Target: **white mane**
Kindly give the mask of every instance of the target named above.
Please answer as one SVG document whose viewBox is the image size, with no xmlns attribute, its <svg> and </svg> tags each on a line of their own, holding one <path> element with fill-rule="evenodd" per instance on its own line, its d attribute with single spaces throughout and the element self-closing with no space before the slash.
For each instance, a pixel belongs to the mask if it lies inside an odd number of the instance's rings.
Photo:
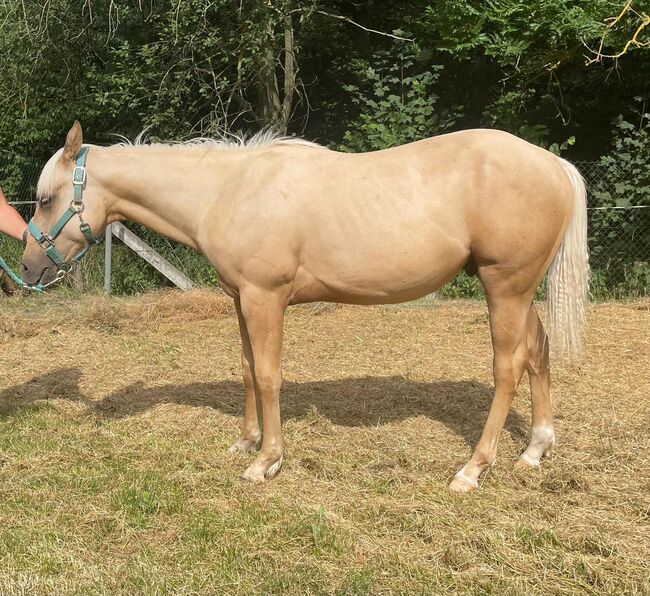
<svg viewBox="0 0 650 596">
<path fill-rule="evenodd" d="M 106 147 L 93 147 L 108 151 L 115 149 L 127 149 L 132 148 L 141 150 L 167 148 L 177 150 L 184 150 L 201 147 L 217 150 L 248 150 L 287 145 L 293 145 L 326 150 L 326 148 L 316 143 L 297 137 L 282 136 L 270 130 L 263 130 L 251 136 L 230 133 L 219 138 L 196 138 L 184 141 L 159 142 L 149 143 L 146 137 L 147 130 L 145 128 L 133 141 L 118 135 L 120 142 Z M 64 149 L 59 149 L 46 164 L 41 173 L 37 186 L 37 195 L 39 199 L 53 195 L 56 169 Z"/>
<path fill-rule="evenodd" d="M 55 189 L 54 186 L 56 167 L 60 160 L 63 152 L 63 148 L 60 148 L 48 161 L 42 171 L 37 184 L 37 198 L 40 199 L 53 195 Z"/>
<path fill-rule="evenodd" d="M 298 137 L 283 136 L 271 130 L 263 130 L 250 136 L 240 133 L 227 133 L 218 138 L 207 138 L 201 137 L 183 141 L 157 142 L 149 143 L 146 137 L 147 131 L 145 128 L 133 141 L 119 135 L 121 141 L 105 149 L 134 147 L 145 148 L 167 148 L 182 149 L 198 147 L 204 147 L 225 150 L 239 149 L 237 150 L 255 149 L 283 145 L 295 145 L 323 149 L 325 147 Z"/>
</svg>

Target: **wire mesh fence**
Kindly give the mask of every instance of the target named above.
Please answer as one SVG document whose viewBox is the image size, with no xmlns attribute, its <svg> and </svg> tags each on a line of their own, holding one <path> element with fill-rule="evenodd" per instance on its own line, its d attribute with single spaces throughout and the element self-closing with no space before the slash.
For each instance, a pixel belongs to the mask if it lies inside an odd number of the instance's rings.
<svg viewBox="0 0 650 596">
<path fill-rule="evenodd" d="M 8 199 L 26 219 L 32 216 L 35 206 L 36 187 L 40 173 L 44 163 L 5 151 L 0 150 L 0 183 Z"/>
<path fill-rule="evenodd" d="M 592 273 L 592 293 L 597 298 L 620 298 L 647 295 L 650 289 L 650 195 L 632 204 L 626 195 L 624 173 L 612 165 L 601 162 L 577 162 L 577 166 L 585 178 L 588 189 L 589 244 Z M 42 164 L 31 159 L 0 151 L 0 182 L 8 198 L 26 218 L 30 218 L 35 207 L 35 191 Z M 137 226 L 129 225 L 156 251 L 177 267 L 198 285 L 211 285 L 219 283 L 215 273 L 205 259 L 194 251 Z M 113 264 L 115 291 L 129 293 L 164 286 L 168 281 L 126 249 L 117 245 Z M 88 286 L 101 286 L 103 262 L 101 251 L 96 251 L 90 261 L 84 265 Z M 476 294 L 478 285 L 461 277 L 443 294 L 460 297 L 470 297 Z M 0 241 L 0 254 L 4 254 L 5 246 Z"/>
<path fill-rule="evenodd" d="M 643 196 L 633 205 L 626 187 L 640 182 L 625 179 L 625 173 L 614 166 L 601 162 L 581 162 L 576 164 L 584 176 L 588 190 L 588 237 L 592 275 L 592 292 L 595 296 L 616 297 L 630 297 L 647 295 L 650 288 L 650 196 Z"/>
</svg>

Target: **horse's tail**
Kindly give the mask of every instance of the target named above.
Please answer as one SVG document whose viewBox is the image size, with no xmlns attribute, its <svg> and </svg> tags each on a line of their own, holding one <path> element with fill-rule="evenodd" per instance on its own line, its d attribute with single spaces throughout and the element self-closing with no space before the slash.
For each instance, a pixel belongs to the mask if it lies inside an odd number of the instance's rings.
<svg viewBox="0 0 650 596">
<path fill-rule="evenodd" d="M 570 180 L 573 191 L 573 214 L 561 244 L 550 267 L 548 275 L 546 324 L 551 346 L 560 358 L 567 358 L 571 361 L 578 360 L 581 355 L 586 306 L 588 300 L 589 282 L 589 259 L 587 243 L 587 211 L 586 206 L 587 196 L 585 183 L 577 168 L 565 160 L 559 159 L 563 168 Z"/>
</svg>

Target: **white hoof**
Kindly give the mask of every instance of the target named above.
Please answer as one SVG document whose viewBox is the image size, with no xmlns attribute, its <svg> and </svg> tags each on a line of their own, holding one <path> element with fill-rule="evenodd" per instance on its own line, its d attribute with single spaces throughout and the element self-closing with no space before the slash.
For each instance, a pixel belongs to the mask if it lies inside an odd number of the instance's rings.
<svg viewBox="0 0 650 596">
<path fill-rule="evenodd" d="M 280 470 L 282 466 L 283 460 L 283 456 L 282 456 L 272 465 L 271 465 L 265 473 L 265 478 L 270 479 L 274 477 Z"/>
<path fill-rule="evenodd" d="M 244 472 L 242 475 L 243 480 L 253 483 L 261 483 L 274 477 L 281 468 L 283 460 L 283 456 L 280 456 L 279 459 L 270 465 L 267 465 L 266 461 L 258 457 Z"/>
</svg>

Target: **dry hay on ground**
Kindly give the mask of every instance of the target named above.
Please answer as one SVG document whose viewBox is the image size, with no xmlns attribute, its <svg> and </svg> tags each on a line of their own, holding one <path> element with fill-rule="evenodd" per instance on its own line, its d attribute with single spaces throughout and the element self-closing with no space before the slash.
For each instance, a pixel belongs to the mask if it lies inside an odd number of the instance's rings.
<svg viewBox="0 0 650 596">
<path fill-rule="evenodd" d="M 586 358 L 579 368 L 557 368 L 552 376 L 558 440 L 556 455 L 538 471 L 520 472 L 512 467 L 529 436 L 528 382 L 523 383 L 502 438 L 497 462 L 476 494 L 461 497 L 447 493 L 446 482 L 467 459 L 480 433 L 491 397 L 491 352 L 485 305 L 472 302 L 440 302 L 431 307 L 294 307 L 287 316 L 282 404 L 287 454 L 282 474 L 264 486 L 247 486 L 237 480 L 250 457 L 225 453 L 236 437 L 243 405 L 236 320 L 228 300 L 210 292 L 183 294 L 165 292 L 130 299 L 39 297 L 4 300 L 0 311 L 0 594 L 635 594 L 650 593 L 650 387 L 649 344 L 650 302 L 602 304 L 590 308 Z"/>
</svg>

